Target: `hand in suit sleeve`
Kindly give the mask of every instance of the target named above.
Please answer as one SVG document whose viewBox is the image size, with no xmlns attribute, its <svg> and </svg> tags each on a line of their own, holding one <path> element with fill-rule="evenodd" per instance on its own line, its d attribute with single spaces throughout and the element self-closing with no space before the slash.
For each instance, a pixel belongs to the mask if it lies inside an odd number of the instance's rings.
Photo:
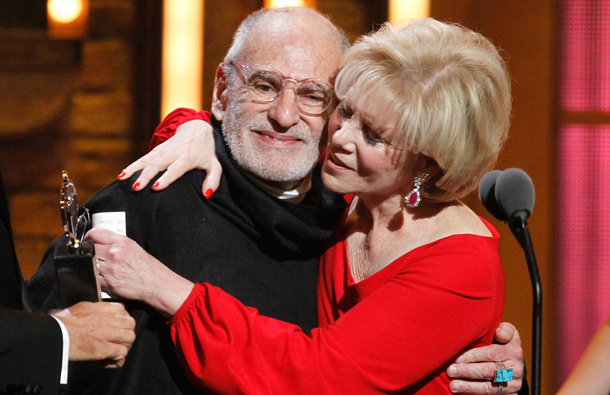
<svg viewBox="0 0 610 395">
<path fill-rule="evenodd" d="M 0 384 L 0 393 L 7 392 L 58 393 L 59 389 L 63 342 L 60 327 L 50 315 L 0 308 Z M 117 303 L 98 303 L 82 302 L 52 315 L 63 322 L 68 332 L 70 340 L 69 361 L 104 360 L 107 367 L 119 367 L 123 365 L 126 356 L 135 338 L 135 321 L 128 314 L 122 305 Z"/>
<path fill-rule="evenodd" d="M 59 325 L 50 315 L 24 312 L 0 307 L 0 392 L 25 392 L 28 387 L 32 393 L 36 392 L 54 394 L 58 393 L 60 384 L 60 375 L 62 355 L 62 337 Z"/>
<path fill-rule="evenodd" d="M 60 378 L 64 341 L 61 328 L 54 318 L 49 315 L 20 311 L 22 295 L 22 278 L 14 251 L 8 206 L 0 173 L 0 393 L 23 393 L 58 394 L 60 387 Z M 68 333 L 69 351 L 69 359 L 74 361 L 95 360 L 106 360 L 109 367 L 122 366 L 126 355 L 135 339 L 135 322 L 120 303 L 95 303 L 83 302 L 52 314 L 63 323 Z"/>
<path fill-rule="evenodd" d="M 78 361 L 101 360 L 106 361 L 106 367 L 118 367 L 122 366 L 129 350 L 135 339 L 135 321 L 127 312 L 122 304 L 101 302 L 96 303 L 82 302 L 68 308 L 51 314 L 56 318 L 62 321 L 66 328 L 70 338 L 69 361 Z"/>
</svg>

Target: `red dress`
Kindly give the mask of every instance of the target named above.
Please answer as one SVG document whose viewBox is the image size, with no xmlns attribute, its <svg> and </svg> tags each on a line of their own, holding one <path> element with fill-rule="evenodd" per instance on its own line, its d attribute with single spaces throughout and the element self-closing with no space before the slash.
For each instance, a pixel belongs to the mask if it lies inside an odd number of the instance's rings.
<svg viewBox="0 0 610 395">
<path fill-rule="evenodd" d="M 482 220 L 493 234 L 491 238 L 467 234 L 449 236 L 410 251 L 377 273 L 356 284 L 351 277 L 345 242 L 340 241 L 330 248 L 321 259 L 318 293 L 319 321 L 320 326 L 307 335 L 294 325 L 259 315 L 255 309 L 247 307 L 220 289 L 208 284 L 198 284 L 170 322 L 172 338 L 184 369 L 194 383 L 221 393 L 277 394 L 374 394 L 385 393 L 450 394 L 445 370 L 460 353 L 469 348 L 490 344 L 503 313 L 504 291 L 503 275 L 498 252 L 498 234 L 488 222 Z"/>
</svg>

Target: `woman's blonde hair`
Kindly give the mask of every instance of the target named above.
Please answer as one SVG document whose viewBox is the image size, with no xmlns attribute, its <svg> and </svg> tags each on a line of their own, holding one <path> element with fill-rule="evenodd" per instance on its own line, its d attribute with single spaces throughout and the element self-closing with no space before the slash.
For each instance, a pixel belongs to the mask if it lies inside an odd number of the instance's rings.
<svg viewBox="0 0 610 395">
<path fill-rule="evenodd" d="M 415 154 L 422 154 L 435 160 L 443 172 L 427 185 L 422 195 L 429 201 L 445 202 L 463 197 L 477 186 L 480 177 L 492 167 L 508 134 L 511 108 L 510 82 L 504 62 L 493 44 L 483 36 L 463 27 L 444 23 L 431 19 L 419 19 L 399 29 L 387 23 L 379 31 L 359 39 L 348 52 L 343 70 L 338 75 L 335 87 L 339 100 L 347 99 L 356 106 L 375 111 L 375 116 L 394 125 L 395 131 L 392 143 L 395 147 L 405 149 Z"/>
</svg>

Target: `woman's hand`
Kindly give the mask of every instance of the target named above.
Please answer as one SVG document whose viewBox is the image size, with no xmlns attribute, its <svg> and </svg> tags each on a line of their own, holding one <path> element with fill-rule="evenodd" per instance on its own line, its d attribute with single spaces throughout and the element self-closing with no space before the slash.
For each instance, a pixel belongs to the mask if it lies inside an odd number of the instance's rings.
<svg viewBox="0 0 610 395">
<path fill-rule="evenodd" d="M 142 172 L 132 187 L 136 191 L 144 188 L 156 174 L 166 169 L 168 169 L 151 188 L 155 190 L 162 190 L 187 172 L 193 169 L 201 169 L 206 171 L 207 175 L 202 186 L 202 192 L 208 200 L 218 187 L 222 172 L 222 168 L 216 157 L 213 131 L 211 125 L 201 120 L 194 120 L 185 123 L 177 128 L 174 136 L 156 147 L 149 153 L 129 165 L 118 177 L 121 180 L 127 179 L 140 169 Z"/>
<path fill-rule="evenodd" d="M 96 228 L 89 231 L 84 239 L 95 243 L 96 261 L 98 268 L 100 285 L 104 291 L 113 296 L 145 302 L 167 317 L 171 317 L 178 309 L 191 292 L 194 284 L 175 273 L 158 260 L 148 253 L 134 241 L 126 237 L 105 229 Z"/>
</svg>

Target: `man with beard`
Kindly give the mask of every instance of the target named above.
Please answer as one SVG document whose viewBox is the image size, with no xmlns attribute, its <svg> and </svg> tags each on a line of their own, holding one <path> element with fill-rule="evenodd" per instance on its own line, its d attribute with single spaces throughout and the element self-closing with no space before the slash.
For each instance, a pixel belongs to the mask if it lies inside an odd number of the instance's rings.
<svg viewBox="0 0 610 395">
<path fill-rule="evenodd" d="M 332 79 L 340 68 L 347 41 L 332 23 L 314 11 L 300 8 L 259 11 L 247 18 L 239 28 L 231 48 L 216 73 L 212 110 L 216 152 L 223 169 L 220 185 L 213 195 L 199 193 L 206 174 L 201 171 L 188 172 L 163 192 L 141 188 L 134 176 L 129 182 L 113 182 L 84 205 L 93 213 L 122 211 L 126 213 L 127 235 L 178 274 L 194 282 L 207 282 L 220 287 L 247 305 L 255 307 L 264 315 L 294 323 L 307 332 L 316 326 L 316 287 L 318 258 L 326 247 L 345 208 L 344 199 L 323 188 L 315 163 L 319 157 L 320 143 L 333 100 Z M 72 369 L 75 379 L 70 381 L 73 392 L 125 394 L 173 394 L 194 392 L 175 357 L 170 337 L 162 317 L 141 303 L 127 302 L 126 306 L 137 322 L 135 342 L 122 370 Z M 52 254 L 48 255 L 28 286 L 30 303 L 45 309 L 56 307 L 57 297 Z M 171 115 L 161 127 L 178 126 L 171 120 L 182 114 L 181 122 L 198 117 L 196 112 L 179 113 Z M 269 96 L 267 84 L 281 84 L 280 95 Z M 520 367 L 516 366 L 516 378 L 511 389 L 520 385 Z M 244 83 L 252 87 L 249 93 L 243 90 Z"/>
</svg>

